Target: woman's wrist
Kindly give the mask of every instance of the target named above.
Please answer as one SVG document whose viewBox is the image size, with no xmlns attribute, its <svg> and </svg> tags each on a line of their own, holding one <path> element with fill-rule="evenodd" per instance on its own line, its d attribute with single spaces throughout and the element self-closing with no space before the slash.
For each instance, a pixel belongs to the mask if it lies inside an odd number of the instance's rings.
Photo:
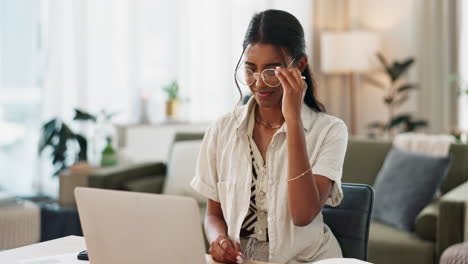
<svg viewBox="0 0 468 264">
<path fill-rule="evenodd" d="M 287 129 L 294 128 L 303 128 L 303 124 L 301 119 L 299 118 L 297 119 L 287 119 L 285 120 L 286 126 L 289 128 Z"/>
<path fill-rule="evenodd" d="M 213 241 L 210 241 L 210 244 L 217 241 L 221 241 L 222 239 L 226 239 L 228 238 L 227 234 L 221 233 L 219 234 L 215 237 L 213 237 L 215 238 L 211 240 Z"/>
</svg>

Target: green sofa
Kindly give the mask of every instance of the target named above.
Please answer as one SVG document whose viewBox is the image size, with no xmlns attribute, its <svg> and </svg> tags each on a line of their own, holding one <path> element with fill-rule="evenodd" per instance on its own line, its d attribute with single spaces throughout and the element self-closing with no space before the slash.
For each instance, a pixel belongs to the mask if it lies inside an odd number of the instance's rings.
<svg viewBox="0 0 468 264">
<path fill-rule="evenodd" d="M 466 240 L 468 229 L 468 213 L 467 209 L 468 201 L 468 145 L 458 144 L 453 144 L 450 149 L 452 160 L 448 174 L 441 186 L 441 196 L 421 211 L 416 220 L 414 233 L 410 233 L 376 222 L 371 223 L 369 242 L 369 261 L 378 264 L 396 263 L 400 264 L 437 263 L 442 252 L 449 246 Z M 343 182 L 373 184 L 389 150 L 392 146 L 391 142 L 368 140 L 350 139 L 343 169 Z"/>
<path fill-rule="evenodd" d="M 437 263 L 442 251 L 453 244 L 468 240 L 468 183 L 468 145 L 454 144 L 450 150 L 453 157 L 449 172 L 441 187 L 441 196 L 426 207 L 416 219 L 415 232 L 411 233 L 401 231 L 390 226 L 376 222 L 371 223 L 369 242 L 368 260 L 373 263 L 380 264 L 415 264 L 422 263 L 426 264 Z M 124 169 L 102 172 L 90 176 L 90 186 L 94 187 L 160 193 L 163 187 L 166 173 L 166 164 L 156 162 L 136 165 Z M 368 184 L 372 186 L 388 152 L 392 146 L 391 142 L 371 140 L 350 139 L 344 165 L 343 182 Z M 177 133 L 173 141 L 175 143 L 188 140 L 202 140 L 203 134 L 197 133 Z M 201 203 L 201 214 L 204 208 Z"/>
</svg>

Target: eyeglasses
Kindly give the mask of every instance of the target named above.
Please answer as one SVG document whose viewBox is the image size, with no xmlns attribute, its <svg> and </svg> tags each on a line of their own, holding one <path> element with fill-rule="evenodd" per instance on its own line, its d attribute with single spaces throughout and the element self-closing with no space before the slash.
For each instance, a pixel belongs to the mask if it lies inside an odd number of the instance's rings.
<svg viewBox="0 0 468 264">
<path fill-rule="evenodd" d="M 275 73 L 275 69 L 265 69 L 260 73 L 256 73 L 250 69 L 245 67 L 241 67 L 236 70 L 236 79 L 241 83 L 248 86 L 253 85 L 258 79 L 260 75 L 262 79 L 265 84 L 270 87 L 277 87 L 281 84 L 279 79 L 278 78 Z M 286 68 L 290 68 L 294 62 L 295 60 L 294 58 L 288 65 Z"/>
</svg>

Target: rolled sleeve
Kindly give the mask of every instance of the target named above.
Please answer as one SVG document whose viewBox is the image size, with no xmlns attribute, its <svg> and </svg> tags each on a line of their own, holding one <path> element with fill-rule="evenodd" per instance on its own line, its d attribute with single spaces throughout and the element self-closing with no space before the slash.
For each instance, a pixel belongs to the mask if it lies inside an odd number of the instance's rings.
<svg viewBox="0 0 468 264">
<path fill-rule="evenodd" d="M 326 201 L 326 205 L 336 206 L 340 203 L 343 197 L 343 193 L 341 187 L 341 181 L 344 159 L 346 151 L 348 139 L 348 134 L 346 125 L 341 120 L 331 125 L 315 159 L 311 161 L 313 174 L 321 175 L 328 178 L 334 182 L 329 196 Z"/>
<path fill-rule="evenodd" d="M 219 199 L 217 187 L 218 178 L 217 173 L 216 155 L 217 143 L 217 127 L 215 122 L 208 128 L 205 134 L 201 145 L 199 154 L 197 160 L 196 170 L 195 177 L 191 180 L 190 186 L 196 191 L 209 199 L 219 202 Z"/>
</svg>

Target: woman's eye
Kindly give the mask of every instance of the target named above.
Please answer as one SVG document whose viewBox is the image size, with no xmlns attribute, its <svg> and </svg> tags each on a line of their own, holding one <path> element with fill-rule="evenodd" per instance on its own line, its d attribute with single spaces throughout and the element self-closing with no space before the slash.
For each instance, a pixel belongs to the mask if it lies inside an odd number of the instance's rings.
<svg viewBox="0 0 468 264">
<path fill-rule="evenodd" d="M 269 75 L 273 75 L 274 77 L 275 73 L 275 70 L 273 69 L 268 69 L 264 72 Z"/>
</svg>

